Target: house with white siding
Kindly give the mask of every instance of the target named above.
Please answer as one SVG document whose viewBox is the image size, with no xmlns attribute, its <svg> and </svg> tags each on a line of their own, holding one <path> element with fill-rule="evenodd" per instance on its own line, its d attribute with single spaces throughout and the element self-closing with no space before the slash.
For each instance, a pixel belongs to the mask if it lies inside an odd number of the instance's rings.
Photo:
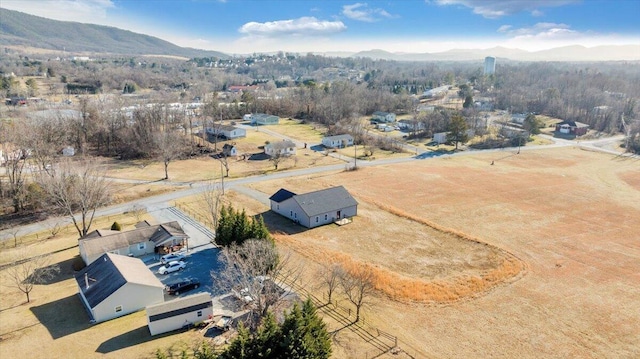
<svg viewBox="0 0 640 359">
<path fill-rule="evenodd" d="M 272 157 L 277 155 L 282 156 L 290 156 L 296 154 L 296 144 L 289 140 L 282 140 L 284 141 L 272 142 L 264 146 L 264 153 Z"/>
<path fill-rule="evenodd" d="M 76 274 L 75 279 L 78 286 L 80 298 L 86 309 L 92 322 L 101 322 L 135 312 L 153 304 L 164 302 L 164 286 L 159 280 L 140 259 L 110 253 L 106 253 Z"/>
<path fill-rule="evenodd" d="M 213 305 L 211 296 L 207 293 L 201 293 L 149 306 L 146 309 L 148 327 L 151 335 L 156 335 L 180 329 L 186 326 L 193 325 L 209 319 L 213 316 Z"/>
<path fill-rule="evenodd" d="M 394 113 L 383 112 L 381 111 L 377 111 L 372 114 L 372 121 L 376 122 L 391 123 L 395 122 L 396 120 L 396 114 Z"/>
<path fill-rule="evenodd" d="M 258 113 L 254 114 L 251 114 L 249 118 L 250 120 L 250 124 L 255 125 L 274 125 L 279 124 L 279 117 L 274 115 L 270 115 L 262 113 Z"/>
<path fill-rule="evenodd" d="M 270 202 L 271 210 L 307 228 L 312 228 L 334 222 L 344 218 L 349 218 L 357 215 L 357 202 L 343 186 L 338 186 L 299 195 L 285 189 L 281 189 L 270 197 Z"/>
<path fill-rule="evenodd" d="M 145 221 L 137 224 L 135 229 L 127 231 L 105 230 L 95 230 L 83 237 L 78 242 L 80 256 L 84 260 L 85 264 L 89 265 L 105 253 L 109 253 L 139 257 L 147 254 L 167 252 L 168 250 L 177 246 L 183 247 L 187 247 L 188 241 L 188 237 L 180 225 L 177 221 L 169 222 L 158 225 L 152 225 Z"/>
<path fill-rule="evenodd" d="M 207 133 L 214 136 L 222 136 L 228 139 L 233 139 L 246 137 L 246 130 L 244 129 L 229 125 L 217 125 L 219 126 L 208 127 L 206 130 Z"/>
<path fill-rule="evenodd" d="M 322 138 L 322 145 L 327 148 L 342 148 L 354 145 L 354 138 L 349 134 L 340 134 L 342 135 L 327 136 Z"/>
</svg>

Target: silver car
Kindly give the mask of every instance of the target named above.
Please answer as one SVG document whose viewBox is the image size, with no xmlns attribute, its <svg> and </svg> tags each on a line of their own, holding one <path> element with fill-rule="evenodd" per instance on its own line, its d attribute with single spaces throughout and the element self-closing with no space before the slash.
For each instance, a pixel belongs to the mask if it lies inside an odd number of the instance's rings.
<svg viewBox="0 0 640 359">
<path fill-rule="evenodd" d="M 183 270 L 186 266 L 185 262 L 181 261 L 172 261 L 167 264 L 159 268 L 158 273 L 163 275 L 177 271 Z"/>
</svg>

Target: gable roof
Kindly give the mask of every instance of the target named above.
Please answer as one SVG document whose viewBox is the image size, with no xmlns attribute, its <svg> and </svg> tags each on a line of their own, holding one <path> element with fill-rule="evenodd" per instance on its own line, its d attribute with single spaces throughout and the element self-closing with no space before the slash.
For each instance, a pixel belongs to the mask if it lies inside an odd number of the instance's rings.
<svg viewBox="0 0 640 359">
<path fill-rule="evenodd" d="M 296 194 L 287 190 L 283 188 L 279 190 L 268 199 L 272 200 L 278 203 L 279 203 L 296 195 Z"/>
<path fill-rule="evenodd" d="M 349 134 L 341 134 L 339 135 L 327 136 L 323 138 L 329 140 L 338 140 L 349 139 L 353 139 L 353 137 Z"/>
<path fill-rule="evenodd" d="M 287 148 L 296 148 L 295 143 L 289 140 L 282 140 L 284 141 L 273 142 L 266 145 L 265 144 L 265 149 L 268 148 L 272 148 L 275 150 L 281 150 Z"/>
<path fill-rule="evenodd" d="M 149 317 L 156 315 L 173 311 L 189 307 L 196 305 L 205 303 L 209 306 L 213 306 L 212 298 L 209 293 L 200 293 L 173 300 L 156 304 L 146 307 L 146 312 Z"/>
<path fill-rule="evenodd" d="M 589 127 L 589 125 L 577 121 L 565 120 L 557 124 L 558 126 L 567 125 L 571 127 L 581 128 L 588 127 Z"/>
<path fill-rule="evenodd" d="M 140 259 L 108 253 L 105 254 L 75 275 L 75 279 L 90 307 L 94 308 L 116 291 L 127 283 L 131 283 L 153 287 L 164 288 L 164 285 L 160 281 L 146 266 Z"/>
<path fill-rule="evenodd" d="M 168 240 L 172 238 L 188 238 L 184 231 L 177 221 L 173 221 L 158 225 L 141 226 L 132 230 L 126 231 L 97 230 L 80 239 L 86 255 L 91 256 L 98 254 L 104 253 L 132 245 L 149 241 L 153 242 L 155 246 L 161 246 Z"/>
<path fill-rule="evenodd" d="M 292 197 L 298 204 L 308 217 L 310 217 L 329 212 L 338 210 L 349 207 L 356 206 L 358 203 L 343 186 L 339 186 L 299 195 L 296 195 Z"/>
</svg>

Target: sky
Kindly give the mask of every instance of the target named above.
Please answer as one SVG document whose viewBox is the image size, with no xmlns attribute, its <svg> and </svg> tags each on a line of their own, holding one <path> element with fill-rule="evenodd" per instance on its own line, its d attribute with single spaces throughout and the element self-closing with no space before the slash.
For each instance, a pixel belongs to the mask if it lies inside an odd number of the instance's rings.
<svg viewBox="0 0 640 359">
<path fill-rule="evenodd" d="M 399 53 L 441 52 L 453 49 L 485 49 L 498 46 L 535 51 L 570 45 L 586 46 L 640 44 L 640 0 L 428 0 L 342 1 L 334 0 L 312 1 L 283 0 L 279 1 L 259 0 L 0 0 L 0 7 L 58 20 L 107 25 L 158 37 L 184 47 L 221 51 L 230 54 L 247 54 L 261 52 L 355 52 L 376 49 Z"/>
</svg>

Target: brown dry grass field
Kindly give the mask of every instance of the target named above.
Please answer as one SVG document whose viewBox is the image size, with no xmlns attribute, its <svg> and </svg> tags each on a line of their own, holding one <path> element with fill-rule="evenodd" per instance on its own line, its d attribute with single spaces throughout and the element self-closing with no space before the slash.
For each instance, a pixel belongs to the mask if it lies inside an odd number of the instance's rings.
<svg viewBox="0 0 640 359">
<path fill-rule="evenodd" d="M 194 159 L 171 161 L 168 169 L 170 182 L 187 182 L 215 180 L 220 178 L 221 168 L 220 160 L 207 156 L 202 156 Z M 164 166 L 162 162 L 137 160 L 133 161 L 114 161 L 108 164 L 107 176 L 119 179 L 130 179 L 146 181 L 158 181 L 164 178 Z M 296 155 L 281 162 L 278 167 L 278 171 L 289 169 L 294 169 L 343 163 L 341 161 L 314 151 L 308 148 L 296 148 Z M 254 175 L 270 173 L 275 171 L 273 163 L 268 159 L 250 160 L 240 158 L 228 158 L 230 179 Z M 226 142 L 234 142 L 241 153 L 249 155 L 264 152 L 259 146 L 264 146 L 266 141 L 279 141 L 279 139 L 259 131 L 247 130 L 247 137 L 230 141 L 220 141 L 217 145 L 219 150 Z M 213 148 L 213 144 L 208 145 Z"/>
<path fill-rule="evenodd" d="M 360 201 L 359 214 L 352 224 L 342 227 L 326 227 L 278 237 L 280 243 L 307 258 L 309 269 L 326 262 L 326 253 L 335 254 L 334 259 L 344 257 L 396 274 L 394 281 L 417 277 L 434 281 L 452 279 L 459 275 L 481 273 L 511 255 L 524 264 L 524 271 L 504 283 L 453 302 L 444 299 L 424 303 L 396 298 L 382 287 L 364 316 L 381 329 L 399 335 L 401 341 L 425 356 L 440 357 L 541 357 L 628 358 L 640 356 L 640 234 L 640 162 L 636 159 L 623 158 L 571 148 L 528 151 L 509 157 L 499 152 L 364 169 L 321 178 L 298 178 L 284 182 L 262 183 L 253 187 L 271 193 L 280 186 L 298 192 L 342 183 Z M 483 250 L 431 230 L 420 225 L 421 221 L 455 233 L 470 235 L 490 245 Z M 385 204 L 376 209 L 375 203 Z"/>
<path fill-rule="evenodd" d="M 359 214 L 351 224 L 341 227 L 331 225 L 304 231 L 270 212 L 266 206 L 239 193 L 229 192 L 228 200 L 252 214 L 262 213 L 275 231 L 280 249 L 304 264 L 303 284 L 319 298 L 323 291 L 316 286 L 317 271 L 334 260 L 348 266 L 368 266 L 376 272 L 377 290 L 363 312 L 367 324 L 398 336 L 400 346 L 415 357 L 454 358 L 568 358 L 631 358 L 640 356 L 640 230 L 640 162 L 636 159 L 619 157 L 572 148 L 540 149 L 519 153 L 493 152 L 374 167 L 253 184 L 252 188 L 270 194 L 282 186 L 297 193 L 343 184 L 359 201 Z M 194 332 L 149 339 L 143 312 L 90 327 L 82 319 L 75 286 L 69 273 L 56 282 L 35 288 L 31 305 L 24 304 L 23 295 L 2 285 L 0 312 L 0 357 L 28 351 L 32 357 L 150 357 L 157 348 L 188 346 L 202 336 Z M 371 357 L 376 351 L 346 328 L 335 335 L 334 354 L 336 358 Z M 68 265 L 78 251 L 74 249 L 56 254 L 55 261 Z M 184 201 L 197 209 L 197 197 Z M 331 330 L 340 325 L 327 318 Z M 2 270 L 0 280 L 7 283 Z"/>
</svg>

